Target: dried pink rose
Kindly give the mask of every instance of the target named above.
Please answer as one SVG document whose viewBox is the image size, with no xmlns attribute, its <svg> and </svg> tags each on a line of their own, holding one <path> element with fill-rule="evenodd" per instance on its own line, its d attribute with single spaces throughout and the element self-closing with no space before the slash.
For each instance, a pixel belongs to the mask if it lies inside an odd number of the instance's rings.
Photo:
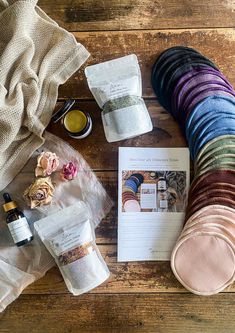
<svg viewBox="0 0 235 333">
<path fill-rule="evenodd" d="M 28 187 L 25 191 L 23 195 L 27 203 L 31 208 L 32 209 L 38 206 L 47 205 L 51 203 L 54 192 L 54 187 L 52 184 L 50 177 L 47 177 L 43 178 L 36 178 L 35 182 Z"/>
<path fill-rule="evenodd" d="M 42 152 L 38 157 L 37 162 L 37 166 L 35 170 L 35 173 L 36 177 L 41 176 L 45 176 L 43 177 L 50 175 L 57 170 L 57 169 L 59 165 L 59 160 L 58 156 L 54 153 L 50 152 Z"/>
<path fill-rule="evenodd" d="M 64 180 L 73 180 L 77 175 L 77 169 L 76 165 L 72 162 L 70 162 L 64 165 L 63 166 L 63 167 L 61 171 L 61 178 Z"/>
</svg>

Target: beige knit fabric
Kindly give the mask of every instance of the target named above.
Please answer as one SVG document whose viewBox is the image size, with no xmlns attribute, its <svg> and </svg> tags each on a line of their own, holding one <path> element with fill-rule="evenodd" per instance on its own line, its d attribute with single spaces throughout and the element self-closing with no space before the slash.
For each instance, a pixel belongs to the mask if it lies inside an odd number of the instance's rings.
<svg viewBox="0 0 235 333">
<path fill-rule="evenodd" d="M 78 43 L 72 34 L 61 28 L 52 20 L 36 5 L 38 1 L 28 0 L 0 0 L 0 190 L 10 183 L 36 149 L 44 143 L 43 133 L 50 120 L 58 95 L 58 86 L 63 83 L 82 65 L 89 55 L 84 46 Z"/>
</svg>

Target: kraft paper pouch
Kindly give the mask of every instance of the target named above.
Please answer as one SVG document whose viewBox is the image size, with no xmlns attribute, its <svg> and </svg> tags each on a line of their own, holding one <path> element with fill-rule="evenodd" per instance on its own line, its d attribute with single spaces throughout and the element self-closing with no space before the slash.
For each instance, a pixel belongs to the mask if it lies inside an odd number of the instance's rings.
<svg viewBox="0 0 235 333">
<path fill-rule="evenodd" d="M 25 166 L 9 185 L 3 190 L 10 193 L 20 208 L 24 213 L 30 223 L 31 230 L 34 231 L 34 240 L 29 244 L 18 248 L 14 244 L 5 221 L 5 215 L 0 206 L 0 312 L 4 310 L 6 306 L 16 299 L 25 287 L 41 277 L 54 265 L 54 260 L 43 244 L 38 236 L 35 232 L 33 226 L 34 222 L 76 203 L 82 199 L 89 208 L 91 212 L 91 223 L 95 228 L 111 209 L 112 202 L 105 190 L 82 156 L 69 145 L 65 142 L 52 134 L 45 132 L 45 144 L 37 151 L 32 156 Z M 52 179 L 55 186 L 55 192 L 52 205 L 39 207 L 32 210 L 27 206 L 22 196 L 25 189 L 31 184 L 34 179 L 34 172 L 37 161 L 37 156 L 43 151 L 50 151 L 56 153 L 60 159 L 61 165 L 71 161 L 75 163 L 78 167 L 78 175 L 73 181 L 61 181 L 58 173 L 52 174 Z M 0 198 L 2 198 L 2 192 L 0 192 Z M 0 200 L 0 205 L 4 202 Z"/>
<path fill-rule="evenodd" d="M 35 223 L 35 228 L 44 244 L 55 260 L 60 270 L 69 291 L 74 295 L 78 295 L 87 292 L 101 284 L 108 278 L 110 274 L 106 264 L 103 259 L 97 246 L 96 247 L 94 230 L 92 226 L 91 215 L 88 208 L 81 200 L 72 206 L 66 208 L 61 212 L 51 215 Z"/>
</svg>

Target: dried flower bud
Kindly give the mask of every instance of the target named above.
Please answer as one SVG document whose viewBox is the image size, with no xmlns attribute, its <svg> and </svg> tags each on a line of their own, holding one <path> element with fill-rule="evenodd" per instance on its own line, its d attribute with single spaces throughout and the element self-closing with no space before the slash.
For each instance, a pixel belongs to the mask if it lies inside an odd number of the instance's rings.
<svg viewBox="0 0 235 333">
<path fill-rule="evenodd" d="M 57 169 L 59 165 L 59 159 L 55 153 L 49 152 L 45 152 L 41 153 L 37 160 L 37 166 L 35 170 L 35 173 L 36 177 L 41 176 L 46 176 L 50 175 L 57 170 Z"/>
<path fill-rule="evenodd" d="M 29 186 L 25 191 L 23 195 L 27 203 L 31 208 L 32 209 L 38 206 L 47 205 L 51 203 L 54 192 L 54 187 L 52 184 L 50 177 L 45 177 L 47 178 L 37 178 L 34 183 Z"/>
</svg>

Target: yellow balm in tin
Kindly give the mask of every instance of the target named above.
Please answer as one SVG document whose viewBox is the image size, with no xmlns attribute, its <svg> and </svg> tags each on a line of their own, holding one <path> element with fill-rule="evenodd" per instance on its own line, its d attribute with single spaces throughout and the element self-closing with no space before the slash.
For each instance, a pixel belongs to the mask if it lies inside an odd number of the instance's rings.
<svg viewBox="0 0 235 333">
<path fill-rule="evenodd" d="M 62 126 L 63 126 L 68 135 L 74 138 L 81 139 L 87 137 L 90 133 L 92 129 L 92 122 L 91 118 L 89 114 L 77 109 L 73 108 L 72 108 L 75 102 L 75 100 L 69 100 L 65 102 L 64 106 L 53 115 L 52 119 L 54 123 L 61 119 Z"/>
<path fill-rule="evenodd" d="M 69 111 L 65 116 L 64 119 L 64 125 L 66 129 L 70 132 L 75 133 L 81 132 L 86 126 L 87 124 L 87 118 L 85 114 L 82 111 L 78 110 L 74 109 L 76 110 Z"/>
</svg>

